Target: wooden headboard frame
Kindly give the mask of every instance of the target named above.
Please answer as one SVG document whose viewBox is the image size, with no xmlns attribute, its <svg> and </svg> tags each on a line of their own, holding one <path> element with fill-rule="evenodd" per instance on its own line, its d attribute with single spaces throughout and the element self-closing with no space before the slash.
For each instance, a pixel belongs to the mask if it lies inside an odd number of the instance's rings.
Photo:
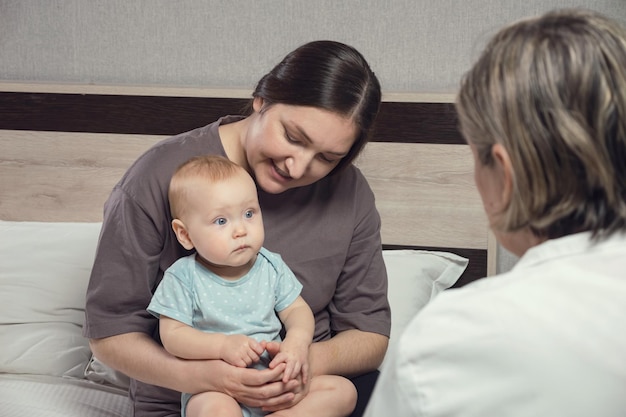
<svg viewBox="0 0 626 417">
<path fill-rule="evenodd" d="M 248 102 L 250 91 L 194 88 L 7 83 L 0 83 L 0 219 L 18 221 L 101 221 L 103 204 L 111 189 L 129 165 L 149 146 L 164 137 L 205 125 L 226 114 L 239 114 Z M 470 259 L 470 264 L 457 286 L 495 272 L 495 241 L 491 238 L 481 204 L 473 182 L 472 156 L 458 130 L 452 94 L 413 94 L 385 94 L 372 141 L 356 162 L 367 177 L 376 195 L 378 208 L 382 217 L 382 236 L 385 249 L 418 248 L 453 252 Z"/>
</svg>

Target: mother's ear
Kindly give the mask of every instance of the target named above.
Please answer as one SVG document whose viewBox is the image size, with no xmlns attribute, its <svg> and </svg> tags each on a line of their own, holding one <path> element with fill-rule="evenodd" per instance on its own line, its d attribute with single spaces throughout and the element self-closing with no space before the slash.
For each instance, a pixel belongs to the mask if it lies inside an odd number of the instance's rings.
<svg viewBox="0 0 626 417">
<path fill-rule="evenodd" d="M 260 113 L 263 108 L 264 103 L 264 99 L 261 97 L 258 96 L 254 97 L 252 105 L 254 111 L 258 113 L 259 111 Z"/>
<path fill-rule="evenodd" d="M 501 198 L 502 208 L 507 207 L 510 203 L 513 190 L 513 167 L 507 150 L 501 144 L 497 143 L 491 147 L 491 154 L 496 166 L 497 170 L 501 172 L 502 183 Z"/>
<path fill-rule="evenodd" d="M 174 219 L 172 222 L 172 227 L 174 231 L 179 242 L 185 249 L 190 250 L 194 248 L 194 245 L 189 235 L 186 227 L 183 222 L 179 219 Z"/>
</svg>

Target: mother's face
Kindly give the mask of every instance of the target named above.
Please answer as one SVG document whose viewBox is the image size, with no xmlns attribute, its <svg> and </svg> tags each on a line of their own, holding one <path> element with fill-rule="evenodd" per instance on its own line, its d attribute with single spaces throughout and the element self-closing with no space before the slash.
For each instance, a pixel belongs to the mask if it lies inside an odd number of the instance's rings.
<svg viewBox="0 0 626 417">
<path fill-rule="evenodd" d="M 310 107 L 276 104 L 263 107 L 263 99 L 258 98 L 254 99 L 254 112 L 250 117 L 250 124 L 246 135 L 244 144 L 248 165 L 256 180 L 258 186 L 268 193 L 277 194 L 292 188 L 309 185 L 328 175 L 347 154 L 354 143 L 357 135 L 357 128 L 353 120 L 326 110 Z"/>
</svg>

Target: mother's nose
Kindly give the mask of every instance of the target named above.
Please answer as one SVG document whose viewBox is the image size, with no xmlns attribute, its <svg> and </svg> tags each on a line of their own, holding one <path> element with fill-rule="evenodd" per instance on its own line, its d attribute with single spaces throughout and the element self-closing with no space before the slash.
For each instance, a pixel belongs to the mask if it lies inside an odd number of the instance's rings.
<svg viewBox="0 0 626 417">
<path fill-rule="evenodd" d="M 314 157 L 313 153 L 307 152 L 301 152 L 289 157 L 285 161 L 286 168 L 288 173 L 291 178 L 295 179 L 299 179 L 306 173 L 309 168 Z"/>
</svg>

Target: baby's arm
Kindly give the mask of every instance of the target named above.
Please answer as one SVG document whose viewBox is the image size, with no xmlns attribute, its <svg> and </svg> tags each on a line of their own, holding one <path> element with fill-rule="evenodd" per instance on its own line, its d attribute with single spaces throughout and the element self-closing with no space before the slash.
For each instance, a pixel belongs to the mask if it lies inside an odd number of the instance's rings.
<svg viewBox="0 0 626 417">
<path fill-rule="evenodd" d="M 313 313 L 308 305 L 300 295 L 292 304 L 278 313 L 286 331 L 286 335 L 284 340 L 281 344 L 279 353 L 274 357 L 269 366 L 273 368 L 282 362 L 286 363 L 286 366 L 283 378 L 283 383 L 297 377 L 300 372 L 302 375 L 302 380 L 305 384 L 308 380 L 308 353 L 309 347 L 312 342 L 315 324 Z"/>
<path fill-rule="evenodd" d="M 227 335 L 220 333 L 206 333 L 171 318 L 161 315 L 159 321 L 161 340 L 166 350 L 173 355 L 185 359 L 221 359 L 234 366 L 245 367 L 259 360 L 265 349 L 265 342 L 260 343 L 251 338 L 244 335 Z"/>
</svg>

